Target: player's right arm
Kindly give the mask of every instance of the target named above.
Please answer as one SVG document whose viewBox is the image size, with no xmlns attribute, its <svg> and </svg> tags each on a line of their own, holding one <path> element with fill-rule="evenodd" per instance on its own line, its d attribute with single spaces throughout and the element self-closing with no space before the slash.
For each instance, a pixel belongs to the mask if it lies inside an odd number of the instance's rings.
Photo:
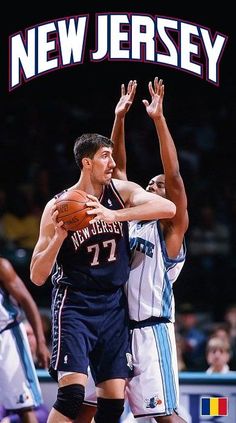
<svg viewBox="0 0 236 423">
<path fill-rule="evenodd" d="M 137 84 L 137 80 L 130 80 L 126 91 L 124 83 L 121 86 L 121 96 L 116 106 L 115 111 L 115 117 L 114 121 L 111 135 L 111 139 L 114 143 L 113 153 L 113 157 L 116 163 L 116 166 L 113 172 L 113 177 L 123 180 L 127 180 L 126 165 L 127 160 L 126 160 L 125 137 L 125 117 L 133 102 L 136 91 Z"/>
<path fill-rule="evenodd" d="M 119 193 L 125 204 L 125 207 L 117 210 L 112 210 L 105 207 L 101 204 L 95 196 L 88 194 L 88 196 L 91 200 L 86 204 L 93 209 L 87 211 L 88 215 L 94 216 L 90 222 L 93 223 L 99 220 L 102 220 L 108 223 L 136 220 L 171 219 L 175 214 L 176 208 L 174 203 L 167 199 L 152 193 L 146 191 L 140 186 L 134 182 L 115 179 L 113 181 L 115 187 Z"/>
<path fill-rule="evenodd" d="M 57 216 L 58 212 L 55 208 L 54 204 L 54 200 L 50 200 L 47 204 L 42 215 L 40 227 L 39 237 L 34 249 L 32 256 L 30 267 L 30 277 L 32 282 L 37 285 L 40 286 L 44 284 L 51 273 L 57 257 L 59 251 L 64 240 L 67 236 L 68 232 L 62 227 L 63 222 L 57 222 Z"/>
</svg>

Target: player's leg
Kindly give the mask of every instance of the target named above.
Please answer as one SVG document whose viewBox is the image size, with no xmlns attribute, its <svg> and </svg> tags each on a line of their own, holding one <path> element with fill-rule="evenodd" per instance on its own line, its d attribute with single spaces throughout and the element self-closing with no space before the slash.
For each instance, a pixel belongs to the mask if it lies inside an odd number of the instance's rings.
<svg viewBox="0 0 236 423">
<path fill-rule="evenodd" d="M 126 378 L 130 376 L 131 369 L 132 365 L 131 360 L 130 335 L 128 323 L 128 315 L 127 300 L 122 289 L 107 294 L 103 309 L 102 320 L 102 325 L 99 326 L 99 335 L 95 347 L 89 354 L 90 360 L 90 366 L 94 382 L 96 386 L 97 402 L 97 409 L 94 419 L 96 423 L 102 423 L 106 422 L 113 423 L 118 423 L 121 415 L 124 409 L 124 395 Z"/>
<path fill-rule="evenodd" d="M 94 405 L 82 404 L 78 415 L 74 423 L 89 423 L 92 421 L 98 423 L 102 423 L 106 422 L 113 423 L 118 423 L 123 412 L 124 408 L 124 398 L 125 380 L 121 379 L 114 379 L 103 382 L 99 385 L 96 390 L 98 397 Z M 94 417 L 94 420 L 91 419 Z"/>
<path fill-rule="evenodd" d="M 73 421 L 77 416 L 84 399 L 85 386 L 87 381 L 87 375 L 89 351 L 90 339 L 90 333 L 87 327 L 89 316 L 84 320 L 80 313 L 80 309 L 84 304 L 84 299 L 83 294 L 61 285 L 58 289 L 54 289 L 53 294 L 53 333 L 54 335 L 53 340 L 51 362 L 49 371 L 51 375 L 58 383 L 58 389 L 57 398 L 50 412 L 48 419 L 48 423 L 68 423 Z"/>
<path fill-rule="evenodd" d="M 122 414 L 124 410 L 124 403 L 125 379 L 111 379 L 105 381 L 101 383 L 97 386 L 97 410 L 94 419 L 95 423 L 102 423 L 106 422 L 113 423 L 118 423 Z"/>
<path fill-rule="evenodd" d="M 91 371 L 96 385 L 97 397 L 97 410 L 94 419 L 95 423 L 102 423 L 106 422 L 113 423 L 118 423 L 123 412 L 124 408 L 125 387 L 126 379 L 132 375 L 132 363 L 128 314 L 127 299 L 122 289 L 111 294 L 106 303 L 106 315 L 104 318 L 104 323 L 101 330 L 99 342 L 90 356 Z"/>
<path fill-rule="evenodd" d="M 96 406 L 90 406 L 86 404 L 82 404 L 80 408 L 79 413 L 77 417 L 74 422 L 75 423 L 91 423 L 92 420 L 95 415 L 96 411 Z"/>
<path fill-rule="evenodd" d="M 90 369 L 88 372 L 88 380 L 85 389 L 85 397 L 84 402 L 81 407 L 77 418 L 74 422 L 75 423 L 91 423 L 92 419 L 94 416 L 96 412 L 97 403 L 96 388 L 94 381 L 91 374 Z M 124 407 L 124 411 L 122 415 L 120 420 L 121 422 L 134 423 L 135 421 L 134 417 L 130 410 L 129 405 L 127 400 L 126 399 Z"/>
<path fill-rule="evenodd" d="M 85 388 L 85 395 L 84 402 L 81 407 L 78 415 L 74 422 L 75 423 L 91 423 L 92 419 L 94 416 L 96 412 L 97 403 L 96 388 L 90 369 L 89 367 L 88 369 L 88 377 L 87 382 Z"/>
<path fill-rule="evenodd" d="M 38 423 L 38 420 L 33 410 L 29 410 L 31 411 L 23 411 L 19 413 L 19 415 L 21 419 L 22 423 Z"/>
<path fill-rule="evenodd" d="M 71 423 L 77 416 L 82 405 L 84 399 L 84 395 L 85 387 L 87 379 L 87 375 L 80 373 L 71 372 L 69 373 L 64 372 L 59 372 L 58 383 L 59 386 L 58 391 L 57 398 L 49 414 L 47 422 L 50 423 Z"/>
</svg>

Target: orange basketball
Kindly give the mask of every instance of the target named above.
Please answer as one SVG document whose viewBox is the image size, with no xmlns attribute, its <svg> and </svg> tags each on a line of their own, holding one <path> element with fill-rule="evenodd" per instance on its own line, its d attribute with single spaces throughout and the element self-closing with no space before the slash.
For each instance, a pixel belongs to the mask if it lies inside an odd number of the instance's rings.
<svg viewBox="0 0 236 423">
<path fill-rule="evenodd" d="M 63 193 L 57 198 L 55 203 L 57 207 L 58 213 L 57 221 L 63 221 L 65 229 L 69 231 L 76 231 L 84 228 L 89 225 L 89 221 L 94 217 L 90 215 L 87 215 L 86 211 L 92 209 L 86 206 L 86 202 L 90 200 L 87 196 L 86 192 L 79 190 L 68 190 Z"/>
</svg>

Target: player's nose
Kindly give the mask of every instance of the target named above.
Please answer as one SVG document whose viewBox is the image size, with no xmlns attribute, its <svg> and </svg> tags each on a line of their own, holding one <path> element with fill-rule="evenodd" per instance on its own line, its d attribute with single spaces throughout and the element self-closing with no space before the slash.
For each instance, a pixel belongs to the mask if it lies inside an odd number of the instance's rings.
<svg viewBox="0 0 236 423">
<path fill-rule="evenodd" d="M 109 165 L 112 169 L 113 168 L 116 166 L 116 162 L 114 160 L 112 156 L 110 159 Z"/>
</svg>

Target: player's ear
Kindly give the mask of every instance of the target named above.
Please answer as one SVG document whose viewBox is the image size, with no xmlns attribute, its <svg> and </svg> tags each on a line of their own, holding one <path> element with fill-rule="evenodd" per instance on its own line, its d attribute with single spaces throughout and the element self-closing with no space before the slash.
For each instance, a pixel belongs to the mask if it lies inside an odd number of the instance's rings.
<svg viewBox="0 0 236 423">
<path fill-rule="evenodd" d="M 82 164 L 84 169 L 89 169 L 91 166 L 91 159 L 86 157 L 85 156 L 82 160 Z"/>
</svg>

